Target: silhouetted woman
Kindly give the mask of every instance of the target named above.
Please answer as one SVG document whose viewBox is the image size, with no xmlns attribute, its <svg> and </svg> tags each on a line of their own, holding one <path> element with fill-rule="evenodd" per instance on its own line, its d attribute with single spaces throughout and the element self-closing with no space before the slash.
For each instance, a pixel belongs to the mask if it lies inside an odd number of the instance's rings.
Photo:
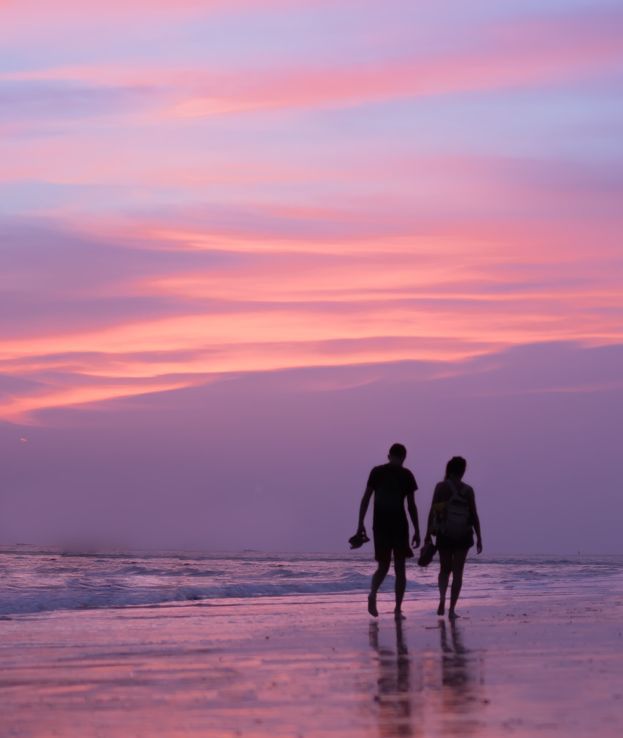
<svg viewBox="0 0 623 738">
<path fill-rule="evenodd" d="M 431 542 L 431 536 L 435 534 L 440 560 L 440 569 L 438 581 L 440 597 L 438 615 L 442 616 L 445 611 L 446 594 L 451 574 L 452 575 L 451 598 L 448 617 L 453 619 L 457 616 L 455 610 L 461 589 L 465 562 L 469 548 L 474 545 L 473 532 L 475 531 L 477 539 L 477 553 L 482 553 L 482 537 L 473 488 L 462 481 L 466 468 L 466 459 L 456 456 L 447 463 L 445 480 L 436 485 L 429 515 L 425 542 Z"/>
</svg>

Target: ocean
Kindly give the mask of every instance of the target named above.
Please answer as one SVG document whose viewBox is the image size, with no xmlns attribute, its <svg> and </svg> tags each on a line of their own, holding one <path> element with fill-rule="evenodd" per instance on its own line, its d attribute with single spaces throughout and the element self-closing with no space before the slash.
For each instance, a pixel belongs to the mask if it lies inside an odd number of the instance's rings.
<svg viewBox="0 0 623 738">
<path fill-rule="evenodd" d="M 218 598 L 254 598 L 272 596 L 343 593 L 365 593 L 374 567 L 370 551 L 339 554 L 265 553 L 255 552 L 198 554 L 183 551 L 79 554 L 24 546 L 0 547 L 0 617 L 64 610 L 157 605 L 163 603 L 208 600 Z M 463 592 L 465 597 L 496 600 L 524 592 L 557 595 L 590 591 L 601 598 L 623 594 L 623 556 L 556 557 L 526 556 L 489 557 L 472 554 L 467 563 Z M 412 559 L 409 563 L 407 599 L 426 597 L 434 601 L 436 593 L 437 562 L 422 570 Z M 394 584 L 390 575 L 380 591 L 390 592 Z"/>
</svg>

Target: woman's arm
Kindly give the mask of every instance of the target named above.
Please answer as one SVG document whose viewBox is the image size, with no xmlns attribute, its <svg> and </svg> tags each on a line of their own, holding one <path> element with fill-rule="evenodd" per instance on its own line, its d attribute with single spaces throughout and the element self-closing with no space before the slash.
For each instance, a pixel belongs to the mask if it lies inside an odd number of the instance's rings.
<svg viewBox="0 0 623 738">
<path fill-rule="evenodd" d="M 481 553 L 483 549 L 481 531 L 480 523 L 475 500 L 475 495 L 472 489 L 472 493 L 469 497 L 471 517 L 472 517 L 472 522 L 477 538 L 477 552 Z"/>
<path fill-rule="evenodd" d="M 434 517 L 435 507 L 439 503 L 440 488 L 440 484 L 438 483 L 435 488 L 428 517 L 427 524 L 427 529 L 425 538 L 425 542 L 430 542 L 432 534 L 432 525 Z"/>
</svg>

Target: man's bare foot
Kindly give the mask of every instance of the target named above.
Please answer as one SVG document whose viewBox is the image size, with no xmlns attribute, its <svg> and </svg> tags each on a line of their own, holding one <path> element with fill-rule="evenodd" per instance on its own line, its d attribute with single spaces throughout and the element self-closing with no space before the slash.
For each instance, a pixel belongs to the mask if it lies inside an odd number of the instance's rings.
<svg viewBox="0 0 623 738">
<path fill-rule="evenodd" d="M 406 616 L 403 614 L 401 610 L 394 610 L 394 618 L 397 620 L 405 620 Z"/>
<path fill-rule="evenodd" d="M 437 615 L 439 616 L 443 616 L 445 612 L 445 607 L 444 603 L 440 603 L 437 611 Z"/>
<path fill-rule="evenodd" d="M 455 620 L 461 617 L 453 610 L 450 610 L 448 613 L 448 618 L 451 620 Z"/>
<path fill-rule="evenodd" d="M 368 610 L 369 614 L 375 617 L 378 617 L 378 612 L 376 604 L 376 596 L 371 594 L 368 597 Z"/>
</svg>

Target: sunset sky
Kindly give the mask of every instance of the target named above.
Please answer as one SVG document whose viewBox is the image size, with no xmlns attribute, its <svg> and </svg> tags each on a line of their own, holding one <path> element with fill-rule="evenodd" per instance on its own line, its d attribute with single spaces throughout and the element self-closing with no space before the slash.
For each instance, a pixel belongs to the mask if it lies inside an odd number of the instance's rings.
<svg viewBox="0 0 623 738">
<path fill-rule="evenodd" d="M 623 397 L 623 7 L 604 0 L 338 0 L 98 0 L 0 1 L 0 449 L 0 542 L 69 542 L 136 546 L 340 550 L 354 530 L 358 500 L 370 467 L 382 461 L 391 442 L 404 441 L 419 485 L 421 515 L 448 456 L 464 454 L 482 511 L 486 547 L 499 552 L 620 552 L 620 461 Z"/>
</svg>

